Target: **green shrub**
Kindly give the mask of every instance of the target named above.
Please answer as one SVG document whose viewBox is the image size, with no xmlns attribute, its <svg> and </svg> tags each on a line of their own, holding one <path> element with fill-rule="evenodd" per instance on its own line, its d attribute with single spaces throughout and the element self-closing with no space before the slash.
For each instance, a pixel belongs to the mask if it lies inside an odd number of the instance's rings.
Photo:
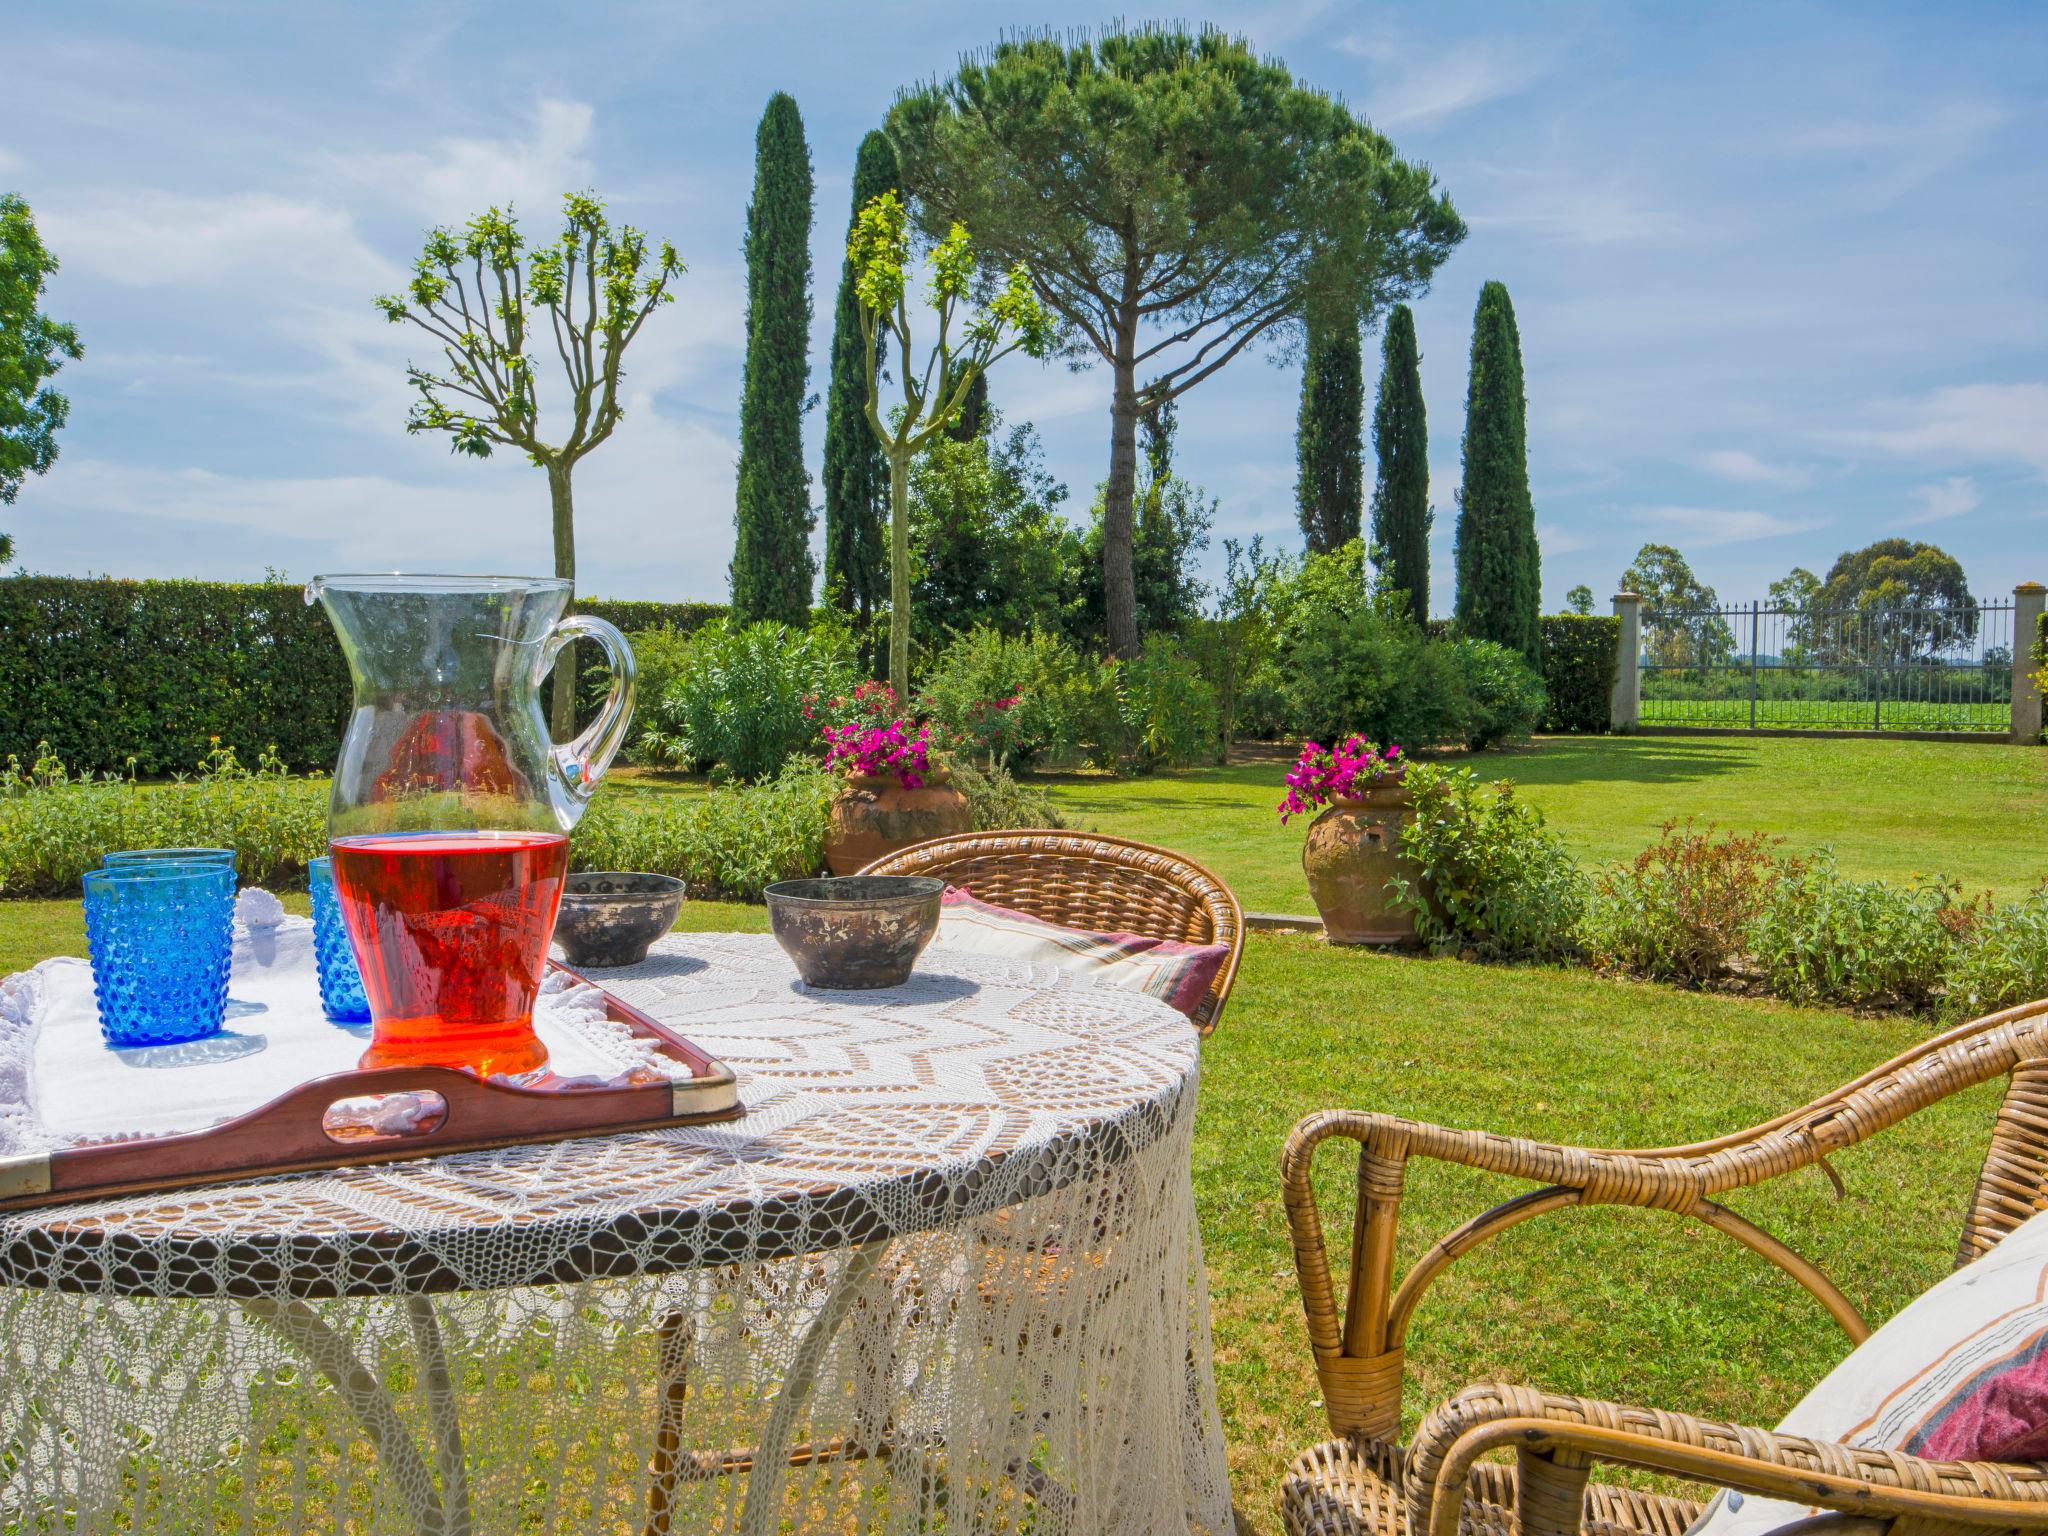
<svg viewBox="0 0 2048 1536">
<path fill-rule="evenodd" d="M 2048 996 L 2048 884 L 2043 884 L 2017 902 L 1991 909 L 1978 920 L 1966 943 L 1957 946 L 1949 967 L 1942 1011 L 1953 1018 L 1971 1018 Z"/>
<path fill-rule="evenodd" d="M 975 831 L 1045 828 L 1060 829 L 1068 825 L 1047 793 L 1021 785 L 1003 768 L 984 769 L 956 760 L 951 767 L 952 781 L 967 797 Z"/>
<path fill-rule="evenodd" d="M 1090 688 L 1088 664 L 1060 639 L 1044 633 L 1010 638 L 989 627 L 978 627 L 954 639 L 932 665 L 918 703 L 938 728 L 942 739 L 962 757 L 1002 767 L 1021 768 L 1069 753 L 1078 746 Z"/>
<path fill-rule="evenodd" d="M 1858 882 L 1843 877 L 1827 853 L 1805 863 L 1786 866 L 1748 932 L 1749 955 L 1772 991 L 1794 1002 L 1820 1005 L 1927 1007 L 1939 991 L 1961 933 L 1970 926 L 1976 909 L 1961 902 L 1954 883 L 1901 887 L 1882 881 Z"/>
<path fill-rule="evenodd" d="M 1172 636 L 1148 636 L 1141 656 L 1128 661 L 1104 660 L 1095 671 L 1089 736 L 1097 766 L 1139 774 L 1214 758 L 1219 726 L 1215 692 L 1192 660 L 1182 654 Z"/>
<path fill-rule="evenodd" d="M 1447 645 L 1428 640 L 1421 630 L 1404 620 L 1365 609 L 1317 623 L 1301 614 L 1284 645 L 1276 668 L 1290 728 L 1308 739 L 1327 743 L 1352 733 L 1408 749 L 1465 742 L 1475 719 L 1461 669 Z"/>
<path fill-rule="evenodd" d="M 1581 945 L 1590 961 L 1603 969 L 1695 986 L 1720 976 L 1742 949 L 1749 927 L 1768 902 L 1780 870 L 1772 853 L 1776 840 L 1763 833 L 1715 838 L 1712 827 L 1697 833 L 1690 822 L 1666 821 L 1659 838 L 1629 865 L 1603 874 L 1596 882 L 1580 926 Z"/>
<path fill-rule="evenodd" d="M 666 873 L 685 879 L 693 897 L 759 900 L 764 886 L 775 881 L 812 875 L 821 869 L 831 801 L 842 782 L 808 759 L 793 759 L 774 779 L 714 789 L 704 796 L 647 797 L 611 799 L 600 792 L 572 836 L 572 867 Z"/>
<path fill-rule="evenodd" d="M 737 630 L 724 618 L 705 625 L 694 637 L 680 672 L 660 699 L 652 702 L 645 740 L 648 752 L 666 762 L 698 771 L 715 770 L 722 779 L 757 781 L 774 776 L 791 757 L 811 750 L 820 743 L 815 701 L 850 690 L 856 675 L 852 640 L 843 629 L 821 625 L 799 630 L 768 620 Z"/>
<path fill-rule="evenodd" d="M 670 625 L 636 631 L 629 635 L 638 670 L 635 714 L 624 755 L 629 762 L 657 765 L 665 760 L 658 749 L 660 734 L 658 705 L 689 669 L 694 637 Z M 586 680 L 594 673 L 598 685 L 607 686 L 611 670 L 600 662 L 586 669 Z"/>
<path fill-rule="evenodd" d="M 31 759 L 43 742 L 76 773 L 121 772 L 153 777 L 188 770 L 217 744 L 252 763 L 268 752 L 289 769 L 328 771 L 336 761 L 352 698 L 346 663 L 323 609 L 305 604 L 301 585 L 286 582 L 236 583 L 18 576 L 0 579 L 0 753 Z M 576 606 L 630 631 L 665 623 L 686 632 L 720 610 L 712 605 L 591 601 Z M 583 685 L 585 713 L 593 712 L 604 682 L 591 675 Z"/>
<path fill-rule="evenodd" d="M 1449 642 L 1446 649 L 1459 674 L 1470 706 L 1465 743 L 1473 750 L 1482 750 L 1503 741 L 1526 739 L 1543 720 L 1546 704 L 1544 681 L 1519 653 L 1495 642 L 1465 638 Z"/>
<path fill-rule="evenodd" d="M 251 885 L 303 884 L 307 862 L 325 852 L 329 786 L 325 777 L 294 778 L 277 757 L 265 756 L 253 771 L 242 766 L 231 747 L 215 746 L 200 763 L 196 777 L 167 784 L 138 784 L 118 777 L 73 775 L 46 748 L 28 769 L 11 755 L 0 773 L 0 892 L 8 896 L 77 895 L 83 873 L 98 866 L 105 852 L 124 848 L 205 846 L 234 848 L 240 880 Z"/>
<path fill-rule="evenodd" d="M 1403 850 L 1419 868 L 1419 880 L 1394 877 L 1396 904 L 1414 914 L 1419 935 L 1436 951 L 1469 949 L 1482 959 L 1564 959 L 1575 953 L 1574 933 L 1586 901 L 1586 883 L 1560 838 L 1548 828 L 1539 809 L 1517 798 L 1511 783 L 1482 784 L 1470 770 L 1413 763 L 1404 776 L 1415 803 L 1412 819 L 1402 834 Z"/>
<path fill-rule="evenodd" d="M 1547 706 L 1542 728 L 1551 732 L 1605 732 L 1610 726 L 1612 693 L 1619 663 L 1620 622 L 1617 617 L 1563 614 L 1544 616 L 1539 622 L 1542 670 Z"/>
</svg>

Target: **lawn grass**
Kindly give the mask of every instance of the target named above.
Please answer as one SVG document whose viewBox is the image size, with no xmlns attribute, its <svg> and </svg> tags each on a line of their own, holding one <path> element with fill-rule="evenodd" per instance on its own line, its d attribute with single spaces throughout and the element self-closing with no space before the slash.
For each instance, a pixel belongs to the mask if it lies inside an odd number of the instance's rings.
<svg viewBox="0 0 2048 1536">
<path fill-rule="evenodd" d="M 1844 1081 L 1923 1037 L 1924 1020 L 1872 1019 L 1600 978 L 1576 969 L 1489 967 L 1332 949 L 1303 936 L 1252 935 L 1234 996 L 1204 1056 L 1194 1171 L 1210 1277 L 1219 1387 L 1237 1504 L 1251 1531 L 1275 1533 L 1274 1488 L 1291 1454 L 1324 1434 L 1277 1190 L 1279 1149 L 1304 1113 L 1341 1105 L 1588 1145 L 1666 1144 L 1755 1124 Z M 1818 1304 L 1729 1239 L 1654 1212 L 1565 1210 L 1528 1224 L 1460 1263 L 1425 1301 L 1411 1337 L 1408 1419 L 1469 1380 L 1492 1374 L 1751 1423 L 1771 1424 L 1848 1346 Z M 1831 842 L 1851 873 L 1899 878 L 1939 870 L 2012 895 L 2048 872 L 2048 849 L 2035 834 L 2048 807 L 2048 754 L 1988 746 L 1890 742 L 1648 738 L 1558 740 L 1477 760 L 1483 774 L 1515 778 L 1589 861 L 1631 855 L 1673 813 L 1780 832 L 1802 850 Z M 1849 1190 L 1841 1202 L 1813 1170 L 1729 1202 L 1821 1265 L 1877 1322 L 1946 1270 L 1997 1103 L 1993 1086 L 1960 1095 L 1834 1162 Z M 1184 849 L 1230 879 L 1249 908 L 1307 911 L 1298 865 L 1300 830 L 1272 817 L 1281 767 L 1266 761 L 1127 782 L 1078 778 L 1053 785 L 1061 806 L 1080 824 Z M 1493 1200 L 1525 1185 L 1420 1163 L 1412 1172 L 1402 1231 L 1408 1256 Z M 0 973 L 84 946 L 76 902 L 0 902 Z M 1355 1160 L 1331 1147 L 1318 1171 L 1334 1257 L 1345 1254 Z M 761 907 L 689 902 L 680 927 L 762 929 Z M 622 781 L 637 794 L 695 794 L 691 781 L 637 776 Z"/>
<path fill-rule="evenodd" d="M 2048 875 L 2048 842 L 2033 833 L 2048 822 L 2048 750 L 1984 744 L 1834 739 L 1643 737 L 1561 737 L 1469 759 L 1482 777 L 1512 779 L 1538 805 L 1582 860 L 1611 864 L 1634 856 L 1668 817 L 1689 815 L 1739 831 L 1762 830 L 1784 836 L 1791 852 L 1833 847 L 1844 871 L 1860 878 L 1945 875 L 2001 896 L 2017 896 Z M 1312 912 L 1299 864 L 1303 824 L 1280 825 L 1274 812 L 1285 767 L 1271 760 L 1175 771 L 1136 781 L 1069 776 L 1050 785 L 1055 801 L 1074 824 L 1180 849 L 1229 882 L 1248 910 Z"/>
</svg>

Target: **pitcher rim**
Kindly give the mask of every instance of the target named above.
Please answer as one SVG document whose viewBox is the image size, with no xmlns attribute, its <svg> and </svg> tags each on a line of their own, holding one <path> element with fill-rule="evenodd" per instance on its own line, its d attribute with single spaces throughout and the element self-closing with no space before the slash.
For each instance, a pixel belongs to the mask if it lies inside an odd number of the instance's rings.
<svg viewBox="0 0 2048 1536">
<path fill-rule="evenodd" d="M 416 592 L 433 590 L 469 594 L 572 589 L 571 579 L 557 576 L 532 576 L 393 571 L 389 572 L 348 572 L 314 575 L 305 586 L 306 601 L 312 602 L 326 589 L 363 591 Z"/>
</svg>

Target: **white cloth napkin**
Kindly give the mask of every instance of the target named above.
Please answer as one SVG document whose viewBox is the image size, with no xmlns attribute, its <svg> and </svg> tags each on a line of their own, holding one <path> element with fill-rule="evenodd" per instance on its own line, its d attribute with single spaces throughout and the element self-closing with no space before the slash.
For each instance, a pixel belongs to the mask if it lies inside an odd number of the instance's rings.
<svg viewBox="0 0 2048 1536">
<path fill-rule="evenodd" d="M 75 958 L 52 959 L 0 982 L 0 1153 L 41 1152 L 90 1142 L 200 1130 L 246 1113 L 309 1079 L 354 1069 L 370 1038 L 370 1025 L 335 1025 L 320 1008 L 311 921 L 287 916 L 270 893 L 250 889 L 238 901 L 227 1016 L 222 1033 L 186 1044 L 112 1050 L 102 1038 L 89 963 Z M 634 1037 L 629 1027 L 606 1018 L 600 990 L 550 974 L 535 1012 L 535 1029 L 549 1051 L 552 1082 L 571 1086 L 614 1085 L 652 1071 L 669 1078 L 688 1070 Z M 383 1123 L 401 1113 L 404 1106 L 385 1106 Z"/>
</svg>

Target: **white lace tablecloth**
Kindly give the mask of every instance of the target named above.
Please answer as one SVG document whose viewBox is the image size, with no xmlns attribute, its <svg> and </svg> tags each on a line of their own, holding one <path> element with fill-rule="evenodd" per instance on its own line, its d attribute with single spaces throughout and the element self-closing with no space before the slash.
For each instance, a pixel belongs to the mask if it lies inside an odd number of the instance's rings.
<svg viewBox="0 0 2048 1536">
<path fill-rule="evenodd" d="M 1231 1528 L 1189 1173 L 1197 1038 L 1163 1003 L 995 957 L 931 949 L 907 987 L 866 994 L 807 990 L 768 936 L 673 935 L 640 966 L 601 975 L 604 986 L 682 1031 L 735 1068 L 747 1113 L 740 1121 L 133 1197 L 0 1218 L 0 1528 L 424 1531 L 888 1531 L 1180 1532 Z"/>
</svg>

